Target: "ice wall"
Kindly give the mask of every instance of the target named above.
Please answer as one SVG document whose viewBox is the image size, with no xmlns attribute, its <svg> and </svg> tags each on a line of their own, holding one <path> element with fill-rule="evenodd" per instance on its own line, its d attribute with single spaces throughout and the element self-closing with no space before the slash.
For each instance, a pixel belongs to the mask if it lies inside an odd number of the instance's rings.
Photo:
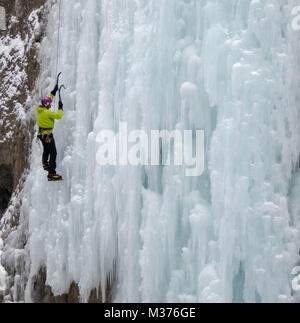
<svg viewBox="0 0 300 323">
<path fill-rule="evenodd" d="M 44 67 L 38 84 L 41 95 L 53 88 L 57 64 L 68 90 L 64 93 L 65 113 L 63 120 L 56 123 L 55 135 L 58 151 L 58 170 L 66 180 L 62 183 L 48 183 L 40 162 L 41 148 L 37 143 L 33 143 L 32 170 L 27 181 L 28 202 L 24 206 L 29 215 L 31 268 L 32 278 L 42 265 L 47 266 L 47 281 L 56 295 L 66 292 L 72 280 L 79 284 L 82 300 L 87 301 L 91 289 L 102 283 L 103 288 L 108 273 L 116 269 L 115 302 L 262 302 L 293 301 L 291 270 L 299 259 L 299 203 L 295 192 L 299 191 L 299 180 L 295 181 L 299 151 L 299 43 L 300 33 L 291 29 L 291 11 L 298 1 L 272 0 L 135 0 L 62 0 L 62 5 L 58 62 L 56 55 L 58 5 L 53 5 L 48 26 L 48 38 L 42 43 Z M 149 131 L 153 129 L 201 129 L 205 131 L 205 171 L 201 177 L 186 177 L 181 167 L 130 166 L 102 167 L 95 160 L 100 145 L 96 137 L 102 129 L 110 129 L 118 133 L 120 121 L 127 122 L 128 128 Z M 30 301 L 30 280 L 27 287 L 27 300 Z"/>
<path fill-rule="evenodd" d="M 0 298 L 3 299 L 3 295 L 6 288 L 6 281 L 5 283 L 6 277 L 6 272 L 4 268 L 3 268 L 1 264 L 0 265 Z M 1 238 L 0 239 L 0 259 L 2 255 L 2 253 L 1 249 L 3 248 L 3 242 Z"/>
</svg>

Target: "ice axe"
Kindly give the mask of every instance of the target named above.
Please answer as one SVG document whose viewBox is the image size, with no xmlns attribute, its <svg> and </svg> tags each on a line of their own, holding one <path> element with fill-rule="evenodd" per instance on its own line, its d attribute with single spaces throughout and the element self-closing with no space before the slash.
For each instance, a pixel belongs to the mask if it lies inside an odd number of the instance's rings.
<svg viewBox="0 0 300 323">
<path fill-rule="evenodd" d="M 60 74 L 61 76 L 62 72 L 60 72 L 57 77 L 57 87 L 59 83 Z"/>
<path fill-rule="evenodd" d="M 59 89 L 59 101 L 62 102 L 61 95 L 61 90 L 63 87 L 66 91 L 66 87 L 63 85 L 61 85 Z"/>
<path fill-rule="evenodd" d="M 59 89 L 59 109 L 63 110 L 63 105 L 61 97 L 61 90 L 62 88 L 66 89 L 67 88 L 63 85 L 61 85 Z"/>
</svg>

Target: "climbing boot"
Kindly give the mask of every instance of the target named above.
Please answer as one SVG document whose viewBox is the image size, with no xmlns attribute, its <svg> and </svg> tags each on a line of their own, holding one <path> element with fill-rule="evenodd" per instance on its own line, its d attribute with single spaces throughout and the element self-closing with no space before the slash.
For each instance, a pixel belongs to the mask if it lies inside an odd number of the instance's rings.
<svg viewBox="0 0 300 323">
<path fill-rule="evenodd" d="M 63 180 L 61 176 L 57 174 L 49 174 L 48 177 L 48 181 L 61 181 Z"/>
</svg>

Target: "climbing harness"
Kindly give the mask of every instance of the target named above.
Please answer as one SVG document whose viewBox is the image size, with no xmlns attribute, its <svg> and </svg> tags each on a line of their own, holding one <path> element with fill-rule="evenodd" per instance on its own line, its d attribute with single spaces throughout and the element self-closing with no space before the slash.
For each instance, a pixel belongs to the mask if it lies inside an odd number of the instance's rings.
<svg viewBox="0 0 300 323">
<path fill-rule="evenodd" d="M 37 138 L 40 139 L 46 143 L 51 143 L 51 142 L 53 138 L 53 133 L 52 135 L 53 128 L 43 128 L 39 127 L 39 130 Z"/>
<path fill-rule="evenodd" d="M 53 131 L 53 128 L 43 128 L 39 127 L 39 133 L 43 133 L 42 134 L 47 131 L 48 132 L 49 131 Z"/>
</svg>

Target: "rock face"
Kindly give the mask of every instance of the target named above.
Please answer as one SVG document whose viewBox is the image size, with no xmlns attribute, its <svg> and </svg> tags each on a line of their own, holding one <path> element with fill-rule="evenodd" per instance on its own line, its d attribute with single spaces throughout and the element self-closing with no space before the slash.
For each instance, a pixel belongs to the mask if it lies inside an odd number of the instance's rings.
<svg viewBox="0 0 300 323">
<path fill-rule="evenodd" d="M 73 282 L 70 287 L 68 293 L 58 296 L 54 296 L 50 287 L 46 285 L 46 272 L 45 268 L 41 268 L 39 274 L 34 279 L 34 289 L 32 293 L 33 302 L 42 303 L 80 303 L 80 294 L 78 285 Z M 101 286 L 91 291 L 89 299 L 89 303 L 96 303 L 111 302 L 111 294 L 112 286 L 109 278 L 106 283 L 105 291 L 103 296 Z"/>
<path fill-rule="evenodd" d="M 0 0 L 0 77 L 1 81 L 0 86 L 0 234 L 0 239 L 4 244 L 4 249 L 10 256 L 3 265 L 8 275 L 5 295 L 0 295 L 0 302 L 7 297 L 8 301 L 24 301 L 24 280 L 20 279 L 26 275 L 25 250 L 26 240 L 26 228 L 21 223 L 19 210 L 22 200 L 17 198 L 22 188 L 25 176 L 22 176 L 29 165 L 29 160 L 31 145 L 34 133 L 34 122 L 29 111 L 31 107 L 31 97 L 39 71 L 38 55 L 39 45 L 44 33 L 45 21 L 44 17 L 46 0 L 31 0 L 25 1 L 15 0 Z M 11 209 L 5 220 L 3 216 L 10 204 Z M 11 202 L 12 194 L 17 197 Z"/>
<path fill-rule="evenodd" d="M 6 23 L 6 30 L 0 30 L 1 46 L 5 49 L 0 52 L 0 76 L 1 80 L 0 89 L 0 191 L 1 195 L 0 200 L 0 216 L 7 207 L 12 193 L 16 188 L 19 182 L 21 176 L 28 164 L 28 157 L 31 144 L 34 123 L 25 116 L 30 107 L 28 100 L 35 85 L 35 81 L 39 71 L 39 66 L 37 60 L 37 52 L 39 43 L 43 33 L 43 22 L 42 9 L 35 11 L 44 4 L 45 0 L 17 1 L 0 0 L 0 6 L 6 15 L 5 19 Z"/>
</svg>

